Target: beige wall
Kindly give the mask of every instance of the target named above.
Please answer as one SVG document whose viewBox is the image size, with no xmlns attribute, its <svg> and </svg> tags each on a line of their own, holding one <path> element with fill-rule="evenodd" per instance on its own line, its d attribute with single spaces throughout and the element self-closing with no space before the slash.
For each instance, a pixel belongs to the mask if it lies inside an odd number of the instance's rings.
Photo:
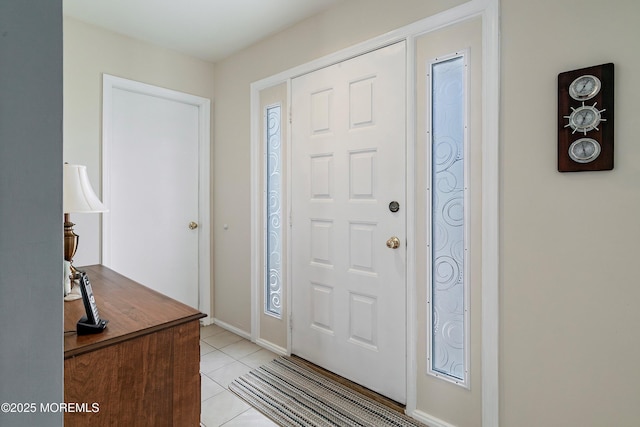
<svg viewBox="0 0 640 427">
<path fill-rule="evenodd" d="M 640 3 L 635 0 L 614 0 L 606 2 L 593 0 L 535 1 L 502 0 L 502 96 L 501 135 L 502 213 L 501 241 L 501 424 L 505 426 L 637 426 L 640 422 L 640 370 L 637 365 L 640 355 L 640 311 L 637 307 L 640 296 L 639 276 L 634 269 L 638 257 L 640 198 L 640 148 L 633 114 L 637 113 L 640 87 L 633 83 L 640 74 L 640 59 L 636 53 L 640 32 Z M 604 172 L 558 173 L 556 168 L 557 132 L 557 76 L 560 72 L 609 62 L 615 63 L 615 170 Z"/>
<path fill-rule="evenodd" d="M 86 164 L 94 189 L 100 194 L 101 159 L 102 77 L 103 73 L 138 81 L 211 99 L 214 95 L 214 66 L 210 63 L 113 33 L 65 16 L 63 24 L 64 54 L 64 162 Z M 76 225 L 75 229 L 81 237 L 79 248 L 74 261 L 75 266 L 100 263 L 100 215 L 77 214 L 71 219 Z"/>
</svg>

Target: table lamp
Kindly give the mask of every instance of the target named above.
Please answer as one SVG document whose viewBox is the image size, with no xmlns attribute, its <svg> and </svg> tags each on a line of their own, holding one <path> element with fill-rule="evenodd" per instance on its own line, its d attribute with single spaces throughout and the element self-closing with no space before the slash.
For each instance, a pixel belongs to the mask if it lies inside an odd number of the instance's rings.
<svg viewBox="0 0 640 427">
<path fill-rule="evenodd" d="M 65 163 L 63 175 L 63 201 L 64 223 L 64 260 L 68 262 L 71 270 L 71 280 L 76 278 L 77 272 L 72 264 L 74 256 L 78 247 L 79 237 L 73 230 L 74 223 L 70 222 L 70 213 L 97 213 L 108 211 L 98 198 L 92 188 L 87 173 L 86 166 Z"/>
</svg>

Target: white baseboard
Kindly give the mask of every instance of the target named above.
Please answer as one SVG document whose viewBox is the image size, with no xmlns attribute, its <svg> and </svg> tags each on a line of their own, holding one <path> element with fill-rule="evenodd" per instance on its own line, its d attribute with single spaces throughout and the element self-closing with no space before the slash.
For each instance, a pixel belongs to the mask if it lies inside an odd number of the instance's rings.
<svg viewBox="0 0 640 427">
<path fill-rule="evenodd" d="M 442 420 L 428 414 L 419 410 L 415 410 L 410 413 L 407 413 L 407 415 L 413 418 L 426 424 L 430 427 L 456 427 L 454 425 Z"/>
<path fill-rule="evenodd" d="M 255 343 L 260 346 L 270 351 L 279 355 L 287 355 L 287 349 L 272 343 L 263 339 L 258 338 Z"/>
<path fill-rule="evenodd" d="M 242 337 L 248 340 L 251 340 L 251 334 L 227 323 L 215 318 L 214 317 L 213 322 L 214 323 L 222 328 Z"/>
<path fill-rule="evenodd" d="M 200 318 L 200 322 L 201 326 L 208 326 L 214 324 L 214 319 L 213 319 L 209 316 L 208 316 L 201 319 Z"/>
<path fill-rule="evenodd" d="M 218 319 L 212 319 L 212 324 L 216 324 L 222 328 L 242 337 L 250 341 L 252 341 L 251 334 L 227 323 Z M 254 343 L 260 346 L 279 355 L 288 355 L 287 349 L 277 345 L 265 340 L 258 338 Z"/>
</svg>

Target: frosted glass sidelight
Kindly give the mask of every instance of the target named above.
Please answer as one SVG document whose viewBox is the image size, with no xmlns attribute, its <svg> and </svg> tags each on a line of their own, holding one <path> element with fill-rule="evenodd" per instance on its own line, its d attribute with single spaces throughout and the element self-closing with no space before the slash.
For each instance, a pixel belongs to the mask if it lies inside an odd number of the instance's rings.
<svg viewBox="0 0 640 427">
<path fill-rule="evenodd" d="M 282 205 L 281 201 L 282 193 L 282 186 L 281 163 L 282 159 L 281 140 L 281 105 L 266 108 L 266 133 L 267 137 L 266 146 L 266 165 L 267 177 L 266 200 L 266 252 L 267 256 L 266 267 L 265 313 L 280 317 L 282 308 L 281 303 L 282 279 Z"/>
<path fill-rule="evenodd" d="M 442 375 L 455 382 L 465 382 L 467 369 L 466 362 L 466 351 L 465 256 L 465 116 L 465 68 L 464 57 L 458 56 L 431 65 L 431 130 L 432 134 L 431 159 L 431 277 L 430 290 L 431 330 L 430 367 L 433 374 Z"/>
</svg>

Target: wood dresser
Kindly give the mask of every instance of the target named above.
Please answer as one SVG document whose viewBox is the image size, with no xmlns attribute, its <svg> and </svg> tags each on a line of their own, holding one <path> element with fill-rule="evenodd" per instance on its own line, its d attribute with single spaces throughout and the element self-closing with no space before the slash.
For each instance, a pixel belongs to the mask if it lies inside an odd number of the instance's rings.
<svg viewBox="0 0 640 427">
<path fill-rule="evenodd" d="M 194 309 L 137 283 L 100 264 L 81 268 L 89 277 L 101 318 L 109 320 L 106 330 L 99 334 L 78 336 L 75 332 L 77 321 L 86 313 L 82 300 L 64 302 L 64 398 L 66 404 L 73 404 L 64 414 L 64 427 L 83 426 L 174 426 L 195 427 L 200 426 L 199 319 L 206 316 Z"/>
</svg>

